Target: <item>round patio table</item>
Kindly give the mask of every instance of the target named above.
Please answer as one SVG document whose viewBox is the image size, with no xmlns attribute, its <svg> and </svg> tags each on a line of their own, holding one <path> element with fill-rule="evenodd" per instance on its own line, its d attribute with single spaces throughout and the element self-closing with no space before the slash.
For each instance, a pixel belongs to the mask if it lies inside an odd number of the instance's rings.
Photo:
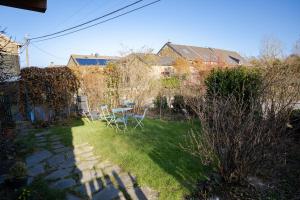
<svg viewBox="0 0 300 200">
<path fill-rule="evenodd" d="M 133 110 L 133 108 L 127 107 L 122 107 L 118 108 L 115 108 L 113 109 L 115 113 L 122 113 L 123 117 L 124 120 L 126 116 L 126 114 L 125 116 L 126 112 L 127 112 L 131 110 Z"/>
<path fill-rule="evenodd" d="M 122 113 L 122 116 L 124 121 L 124 125 L 127 126 L 127 118 L 125 114 L 127 112 L 133 109 L 134 108 L 126 107 L 119 107 L 121 108 L 116 108 L 112 109 L 114 113 Z"/>
<path fill-rule="evenodd" d="M 133 109 L 134 108 L 126 107 L 122 107 L 118 108 L 114 108 L 115 113 L 116 112 L 120 112 L 124 113 L 128 111 Z"/>
</svg>

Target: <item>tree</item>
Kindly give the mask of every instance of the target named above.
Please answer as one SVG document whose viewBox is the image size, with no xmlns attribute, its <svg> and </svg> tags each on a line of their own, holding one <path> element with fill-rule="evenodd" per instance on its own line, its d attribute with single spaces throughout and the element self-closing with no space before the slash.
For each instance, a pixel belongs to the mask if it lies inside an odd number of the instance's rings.
<svg viewBox="0 0 300 200">
<path fill-rule="evenodd" d="M 282 59 L 283 57 L 283 46 L 282 42 L 278 39 L 274 37 L 264 37 L 261 42 L 260 53 L 260 57 L 263 61 L 270 62 L 271 62 L 277 59 Z"/>
<path fill-rule="evenodd" d="M 300 56 L 300 37 L 296 42 L 293 48 L 292 53 L 296 55 Z"/>
<path fill-rule="evenodd" d="M 186 59 L 182 58 L 178 58 L 175 60 L 174 67 L 176 70 L 177 74 L 182 75 L 180 76 L 185 76 L 189 74 L 190 72 L 190 67 L 189 63 Z"/>
<path fill-rule="evenodd" d="M 119 95 L 120 89 L 120 78 L 121 80 L 120 73 L 120 69 L 119 69 L 117 64 L 113 63 L 110 63 L 104 70 L 105 79 L 106 85 L 106 90 L 105 92 L 106 100 L 109 104 L 109 105 L 114 107 L 118 106 L 120 98 L 120 93 Z"/>
<path fill-rule="evenodd" d="M 103 68 L 97 66 L 97 67 L 80 66 L 76 66 L 74 67 L 70 67 L 70 68 L 76 76 L 80 82 L 80 86 L 79 95 L 85 95 L 88 97 L 88 101 L 90 109 L 94 110 L 98 108 L 99 104 L 99 102 L 107 103 L 105 97 L 106 86 L 105 77 L 103 70 Z"/>
<path fill-rule="evenodd" d="M 116 63 L 116 67 L 120 76 L 120 80 L 119 89 L 120 100 L 124 99 L 128 99 L 134 101 L 138 109 L 143 106 L 151 102 L 152 98 L 156 96 L 160 90 L 160 83 L 153 72 L 152 66 L 155 65 L 157 57 L 153 54 L 147 50 L 145 51 L 141 50 L 140 52 L 131 52 L 125 57 Z"/>
</svg>

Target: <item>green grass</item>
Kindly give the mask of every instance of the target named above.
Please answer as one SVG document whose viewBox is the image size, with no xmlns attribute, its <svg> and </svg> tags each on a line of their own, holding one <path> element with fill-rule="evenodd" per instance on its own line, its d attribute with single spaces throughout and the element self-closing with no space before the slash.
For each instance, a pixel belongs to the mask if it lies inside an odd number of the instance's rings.
<svg viewBox="0 0 300 200">
<path fill-rule="evenodd" d="M 74 121 L 68 126 L 56 126 L 50 129 L 52 132 L 63 136 L 63 142 L 68 145 L 72 145 L 87 142 L 94 146 L 96 154 L 101 156 L 105 160 L 109 160 L 120 165 L 123 169 L 132 173 L 138 178 L 138 184 L 148 186 L 156 190 L 160 193 L 160 199 L 180 199 L 191 191 L 197 179 L 203 178 L 205 169 L 198 160 L 180 148 L 179 144 L 183 141 L 184 137 L 191 127 L 187 122 L 175 122 L 146 119 L 144 130 L 138 129 L 131 129 L 126 132 L 116 132 L 111 128 L 106 127 L 104 122 L 97 121 L 91 122 L 78 120 Z"/>
</svg>

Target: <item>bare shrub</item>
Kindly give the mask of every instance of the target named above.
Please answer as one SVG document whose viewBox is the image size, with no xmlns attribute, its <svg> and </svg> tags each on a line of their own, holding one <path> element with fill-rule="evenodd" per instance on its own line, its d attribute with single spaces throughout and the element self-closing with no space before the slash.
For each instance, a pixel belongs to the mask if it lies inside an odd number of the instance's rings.
<svg viewBox="0 0 300 200">
<path fill-rule="evenodd" d="M 157 96 L 160 90 L 161 86 L 159 79 L 153 74 L 153 70 L 152 66 L 154 65 L 156 57 L 154 55 L 147 51 L 146 52 L 142 51 L 137 53 L 135 52 L 131 52 L 125 57 L 105 69 L 107 89 L 106 95 L 112 99 L 111 105 L 116 106 L 122 103 L 122 100 L 130 100 L 135 102 L 135 107 L 138 111 L 142 107 L 148 104 L 152 103 L 153 97 Z"/>
<path fill-rule="evenodd" d="M 244 180 L 250 175 L 257 173 L 263 167 L 269 167 L 270 171 L 275 165 L 285 164 L 286 146 L 289 138 L 286 134 L 286 126 L 289 116 L 294 104 L 299 98 L 300 84 L 294 67 L 284 63 L 275 63 L 262 69 L 263 78 L 263 82 L 259 88 L 256 88 L 255 95 L 249 95 L 246 99 L 236 98 L 236 94 L 227 91 L 226 95 L 221 95 L 217 92 L 209 95 L 197 98 L 191 98 L 187 100 L 189 104 L 197 114 L 201 122 L 202 128 L 201 132 L 192 131 L 186 139 L 187 144 L 182 147 L 201 159 L 204 164 L 216 166 L 218 171 L 227 182 L 232 182 Z M 240 87 L 242 96 L 245 87 Z"/>
</svg>

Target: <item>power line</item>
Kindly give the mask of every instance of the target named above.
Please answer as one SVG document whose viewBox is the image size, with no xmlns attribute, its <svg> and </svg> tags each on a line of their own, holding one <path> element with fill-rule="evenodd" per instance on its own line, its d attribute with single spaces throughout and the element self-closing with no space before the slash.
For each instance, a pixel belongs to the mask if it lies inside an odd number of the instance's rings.
<svg viewBox="0 0 300 200">
<path fill-rule="evenodd" d="M 32 43 L 31 43 L 34 47 L 45 54 L 46 54 L 53 57 L 57 59 L 64 60 L 65 62 L 65 59 L 60 57 L 48 52 L 49 51 L 46 51 L 36 45 Z"/>
<path fill-rule="evenodd" d="M 24 44 L 23 43 L 20 49 L 20 53 L 18 54 L 22 54 L 26 48 L 27 46 L 28 44 L 29 46 L 29 40 L 26 40 Z"/>
<path fill-rule="evenodd" d="M 34 41 L 36 44 L 36 42 L 40 42 L 57 38 L 71 34 L 87 29 L 98 25 L 101 24 L 105 23 L 112 20 L 123 16 L 136 11 L 142 9 L 158 2 L 162 0 L 157 0 L 152 2 L 151 2 L 142 6 L 136 8 L 126 12 L 113 17 L 107 19 L 99 22 L 98 23 L 87 26 L 80 29 L 75 30 L 67 33 L 52 37 L 44 39 L 38 40 L 39 41 Z"/>
<path fill-rule="evenodd" d="M 88 0 L 90 1 L 87 1 L 78 9 L 70 15 L 57 25 L 55 27 L 57 28 L 61 26 L 61 25 L 65 23 L 71 19 L 75 16 L 77 15 L 85 9 L 93 0 Z"/>
<path fill-rule="evenodd" d="M 118 0 L 115 2 L 111 0 L 107 0 L 103 2 L 107 3 L 104 7 L 102 1 L 100 6 L 98 3 L 100 2 L 95 1 L 96 6 L 95 4 L 94 8 L 90 9 L 87 13 L 79 22 L 81 23 L 87 20 L 94 14 L 95 14 L 95 11 L 98 11 L 99 13 L 99 9 L 101 10 L 105 8 L 107 10 L 109 10 L 117 6 L 121 6 L 121 2 L 118 1 L 123 1 L 124 3 L 124 0 Z M 111 5 L 110 3 L 111 3 L 113 2 L 115 3 Z M 109 2 L 109 3 L 106 2 L 110 1 Z M 127 3 L 123 4 L 126 5 L 126 4 Z"/>
<path fill-rule="evenodd" d="M 139 3 L 143 1 L 144 0 L 139 0 L 137 1 L 136 1 L 132 3 L 118 9 L 106 14 L 96 18 L 83 23 L 66 29 L 56 32 L 49 34 L 47 34 L 42 36 L 31 38 L 28 40 L 33 40 L 47 37 L 68 31 L 85 25 L 98 20 L 106 17 L 116 13 L 127 8 Z"/>
</svg>

